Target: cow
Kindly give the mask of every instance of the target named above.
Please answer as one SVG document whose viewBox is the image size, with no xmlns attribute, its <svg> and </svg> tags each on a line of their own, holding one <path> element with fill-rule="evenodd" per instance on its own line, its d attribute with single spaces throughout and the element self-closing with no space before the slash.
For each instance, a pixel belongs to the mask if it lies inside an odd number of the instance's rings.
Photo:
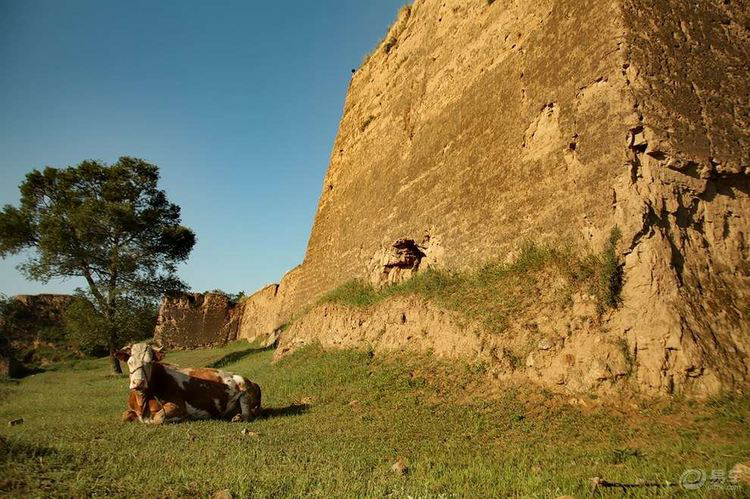
<svg viewBox="0 0 750 499">
<path fill-rule="evenodd" d="M 116 353 L 117 358 L 128 364 L 130 375 L 130 389 L 128 401 L 128 409 L 121 418 L 126 422 L 137 421 L 153 424 L 158 424 L 197 419 L 229 419 L 234 422 L 251 420 L 261 414 L 261 391 L 258 385 L 239 375 L 215 369 L 203 368 L 182 368 L 162 362 L 164 354 L 162 349 L 145 343 L 137 343 L 123 348 Z"/>
</svg>

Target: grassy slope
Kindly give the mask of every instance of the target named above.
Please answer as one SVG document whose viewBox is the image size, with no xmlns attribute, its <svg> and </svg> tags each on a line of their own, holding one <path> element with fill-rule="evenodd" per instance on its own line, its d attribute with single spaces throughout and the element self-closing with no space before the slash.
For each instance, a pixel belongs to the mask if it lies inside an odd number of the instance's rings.
<svg viewBox="0 0 750 499">
<path fill-rule="evenodd" d="M 709 406 L 675 402 L 632 409 L 628 403 L 609 408 L 581 410 L 547 394 L 510 389 L 491 395 L 484 392 L 481 375 L 460 364 L 445 364 L 434 359 L 402 356 L 374 357 L 350 350 L 326 354 L 311 346 L 277 364 L 270 364 L 272 350 L 256 350 L 241 342 L 224 348 L 169 354 L 169 360 L 180 365 L 208 365 L 224 359 L 227 368 L 256 380 L 264 389 L 264 405 L 274 408 L 275 416 L 247 424 L 212 421 L 157 427 L 119 422 L 127 392 L 126 379 L 105 376 L 106 361 L 86 361 L 67 368 L 0 385 L 0 495 L 131 495 L 203 496 L 227 488 L 237 496 L 316 496 L 389 495 L 527 496 L 588 495 L 588 479 L 595 476 L 624 481 L 677 479 L 686 468 L 727 469 L 737 461 L 750 459 L 750 401 L 722 400 Z M 389 467 L 400 458 L 411 468 L 407 476 L 397 476 Z M 306 397 L 313 399 L 309 410 L 300 413 L 292 407 Z M 4 421 L 24 416 L 25 424 L 8 428 Z M 260 434 L 256 437 L 240 434 L 244 427 Z"/>
<path fill-rule="evenodd" d="M 542 245 L 530 242 L 522 246 L 512 262 L 492 261 L 473 271 L 456 272 L 430 269 L 418 273 L 404 282 L 376 289 L 369 284 L 356 280 L 350 281 L 322 296 L 320 302 L 337 303 L 354 307 L 369 307 L 394 296 L 413 295 L 421 296 L 441 307 L 459 312 L 472 319 L 480 321 L 488 332 L 499 333 L 504 331 L 510 319 L 525 311 L 538 315 L 538 308 L 547 308 L 548 304 L 539 304 L 540 293 L 551 295 L 557 308 L 562 308 L 572 303 L 572 293 L 582 291 L 594 297 L 600 313 L 620 303 L 621 271 L 615 249 L 621 234 L 615 227 L 604 250 L 599 254 L 584 254 L 571 247 Z"/>
</svg>

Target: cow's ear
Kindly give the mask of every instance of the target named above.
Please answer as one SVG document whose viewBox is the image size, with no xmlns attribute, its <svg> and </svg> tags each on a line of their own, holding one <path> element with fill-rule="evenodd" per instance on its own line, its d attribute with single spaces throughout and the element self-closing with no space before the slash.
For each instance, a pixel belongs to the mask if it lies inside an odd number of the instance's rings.
<svg viewBox="0 0 750 499">
<path fill-rule="evenodd" d="M 129 346 L 124 347 L 116 352 L 115 354 L 116 358 L 123 362 L 127 362 L 131 354 L 131 345 L 127 345 Z"/>
<path fill-rule="evenodd" d="M 165 355 L 165 353 L 163 349 L 163 347 L 152 347 L 153 352 L 154 354 L 154 358 L 156 361 L 160 361 L 164 359 Z"/>
</svg>

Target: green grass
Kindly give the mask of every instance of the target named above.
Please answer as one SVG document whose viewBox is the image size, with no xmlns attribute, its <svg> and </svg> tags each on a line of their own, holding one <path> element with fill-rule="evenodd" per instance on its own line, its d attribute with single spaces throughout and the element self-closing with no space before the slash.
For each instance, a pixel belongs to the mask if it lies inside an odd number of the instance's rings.
<svg viewBox="0 0 750 499">
<path fill-rule="evenodd" d="M 619 305 L 622 282 L 621 267 L 616 250 L 617 243 L 620 237 L 619 229 L 614 228 L 605 248 L 600 254 L 580 254 L 571 248 L 537 244 L 530 242 L 523 245 L 515 259 L 511 263 L 491 262 L 474 271 L 455 272 L 431 269 L 419 273 L 405 282 L 377 289 L 359 280 L 350 281 L 324 295 L 320 303 L 337 303 L 354 307 L 368 307 L 394 296 L 415 295 L 422 296 L 442 307 L 459 312 L 470 318 L 480 321 L 489 332 L 500 333 L 506 328 L 510 317 L 540 305 L 539 294 L 550 292 L 549 282 L 562 279 L 567 285 L 557 290 L 557 302 L 569 302 L 574 291 L 584 291 L 594 296 L 600 313 Z"/>
<path fill-rule="evenodd" d="M 628 369 L 627 372 L 627 376 L 631 375 L 635 369 L 636 365 L 636 360 L 627 342 L 624 338 L 616 338 L 616 344 L 622 354 Z"/>
<path fill-rule="evenodd" d="M 159 427 L 119 422 L 127 392 L 126 378 L 107 376 L 107 361 L 85 361 L 0 386 L 0 496 L 128 496 L 205 497 L 227 488 L 237 497 L 352 497 L 356 496 L 433 497 L 521 496 L 526 497 L 589 496 L 589 478 L 598 476 L 610 481 L 677 480 L 685 468 L 728 469 L 736 462 L 750 459 L 749 399 L 723 398 L 706 405 L 672 402 L 668 404 L 618 403 L 600 408 L 581 408 L 531 386 L 488 388 L 486 376 L 459 363 L 449 364 L 429 357 L 372 355 L 354 351 L 325 352 L 310 346 L 275 364 L 271 364 L 272 351 L 237 342 L 224 348 L 168 354 L 168 360 L 183 365 L 219 365 L 255 380 L 263 388 L 264 402 L 274 416 L 247 424 L 218 421 L 193 422 Z M 402 477 L 390 470 L 397 459 L 405 463 L 410 471 Z M 23 425 L 8 427 L 4 421 L 24 417 Z M 647 496 L 650 491 L 636 490 L 633 495 Z M 310 404 L 306 411 L 298 404 L 305 399 Z M 243 427 L 259 435 L 242 435 Z"/>
<path fill-rule="evenodd" d="M 601 255 L 592 262 L 593 266 L 596 270 L 596 278 L 594 292 L 597 297 L 600 312 L 607 307 L 614 308 L 618 306 L 621 300 L 620 295 L 623 283 L 623 275 L 622 268 L 617 253 L 617 245 L 621 237 L 621 231 L 616 226 L 611 232 L 605 248 Z"/>
</svg>

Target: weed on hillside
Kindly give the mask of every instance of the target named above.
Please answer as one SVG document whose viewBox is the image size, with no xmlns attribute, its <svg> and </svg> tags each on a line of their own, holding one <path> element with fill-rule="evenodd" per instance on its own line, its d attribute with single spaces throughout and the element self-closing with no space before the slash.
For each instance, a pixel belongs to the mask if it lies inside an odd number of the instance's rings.
<svg viewBox="0 0 750 499">
<path fill-rule="evenodd" d="M 367 63 L 378 49 L 380 46 L 385 54 L 389 54 L 392 49 L 398 42 L 398 36 L 400 36 L 401 32 L 397 31 L 392 34 L 391 33 L 395 24 L 396 23 L 405 16 L 407 17 L 411 15 L 411 5 L 403 5 L 400 9 L 394 22 L 389 26 L 383 39 L 378 43 L 373 51 L 364 56 L 360 66 L 366 65 Z"/>
<path fill-rule="evenodd" d="M 617 245 L 621 237 L 621 232 L 616 226 L 611 232 L 604 250 L 600 255 L 593 256 L 589 256 L 587 264 L 591 270 L 591 274 L 595 277 L 590 285 L 593 293 L 596 297 L 600 314 L 607 308 L 616 308 L 620 303 L 620 296 L 623 282 L 622 267 L 617 254 Z"/>
<path fill-rule="evenodd" d="M 620 233 L 616 227 L 611 233 L 606 246 L 600 254 L 581 254 L 570 248 L 528 242 L 522 245 L 518 254 L 510 263 L 496 261 L 488 263 L 477 270 L 457 272 L 431 269 L 418 273 L 403 283 L 388 286 L 378 289 L 359 280 L 350 281 L 326 294 L 320 299 L 320 303 L 336 303 L 356 307 L 368 307 L 394 296 L 419 295 L 446 309 L 457 311 L 481 322 L 489 332 L 498 333 L 506 329 L 510 316 L 538 304 L 539 295 L 545 292 L 551 277 L 559 277 L 567 283 L 559 290 L 561 302 L 569 301 L 573 292 L 583 291 L 595 297 L 599 313 L 619 306 L 622 283 L 622 272 L 617 250 Z"/>
</svg>

